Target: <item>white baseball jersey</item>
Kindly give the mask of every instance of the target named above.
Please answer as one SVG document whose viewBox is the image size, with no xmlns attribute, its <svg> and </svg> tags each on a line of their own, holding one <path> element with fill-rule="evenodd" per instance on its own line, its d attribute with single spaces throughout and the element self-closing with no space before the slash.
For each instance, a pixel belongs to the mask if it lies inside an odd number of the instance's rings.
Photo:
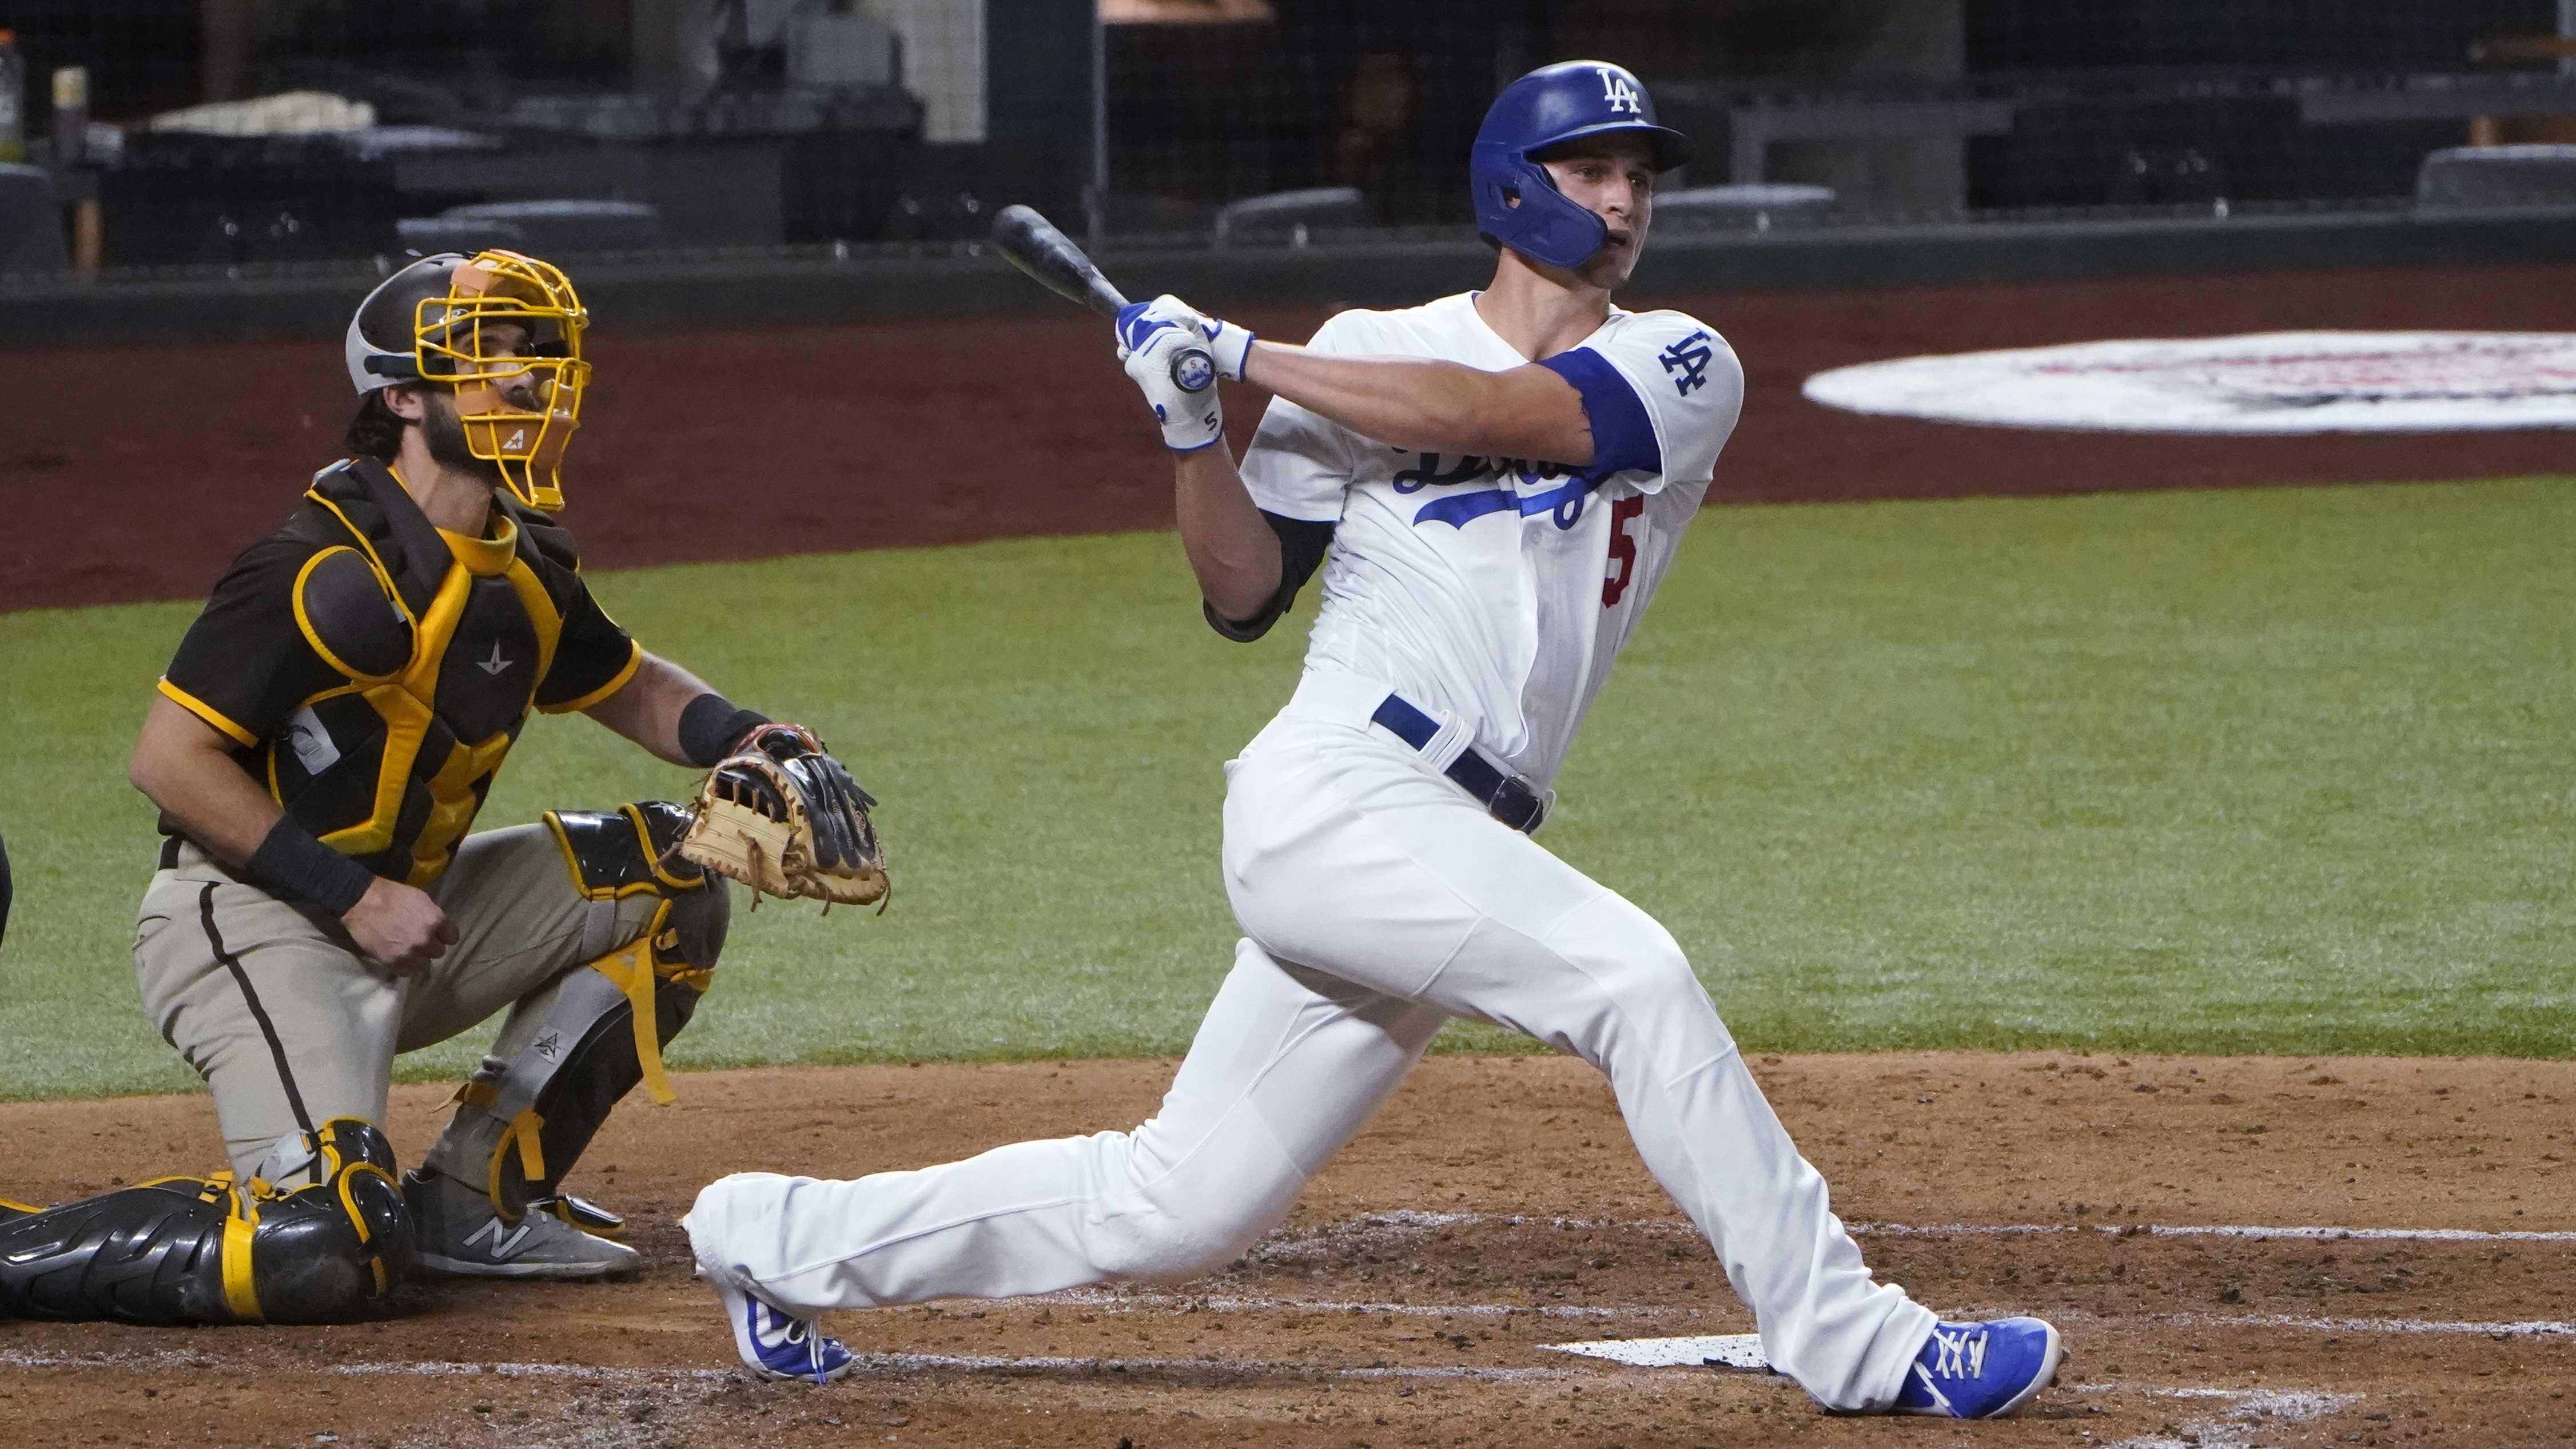
<svg viewBox="0 0 2576 1449">
<path fill-rule="evenodd" d="M 1709 1240 L 1729 1285 L 1754 1311 L 1770 1361 L 1835 1410 L 1880 1410 L 1896 1398 L 1935 1322 L 1899 1288 L 1877 1282 L 1755 1081 L 1676 939 L 1643 911 L 1488 812 L 1370 723 L 1388 688 L 1444 719 L 1436 750 L 1452 749 L 1461 730 L 1534 781 L 1546 782 L 1674 552 L 1740 408 L 1741 374 L 1725 342 L 1687 316 L 1614 314 L 1585 344 L 1543 361 L 1582 393 L 1597 453 L 1592 466 L 1409 454 L 1361 438 L 1282 401 L 1266 417 L 1242 471 L 1269 512 L 1338 526 L 1303 684 L 1275 722 L 1228 764 L 1221 877 L 1245 938 L 1160 1108 L 1137 1129 L 1003 1145 L 961 1162 L 838 1181 L 743 1172 L 703 1190 L 684 1223 L 708 1279 L 796 1312 L 1053 1292 L 1110 1279 L 1184 1281 L 1232 1261 L 1287 1215 L 1308 1183 L 1390 1097 L 1448 1019 L 1511 1025 L 1603 1069 L 1648 1169 Z M 1326 352 L 1443 358 L 1494 371 L 1525 364 L 1459 296 L 1404 312 L 1341 314 L 1313 344 Z"/>
<path fill-rule="evenodd" d="M 1380 680 L 1421 708 L 1463 722 L 1480 748 L 1543 788 L 1553 781 L 1580 721 L 1675 553 L 1741 409 L 1742 372 L 1726 341 L 1680 311 L 1616 311 L 1577 348 L 1544 361 L 1581 390 L 1595 441 L 1595 464 L 1584 468 L 1544 461 L 1410 452 L 1362 437 L 1283 398 L 1273 400 L 1240 469 L 1256 505 L 1282 517 L 1337 524 L 1305 667 Z M 1436 358 L 1497 372 L 1530 362 L 1484 323 L 1469 292 L 1401 311 L 1346 311 L 1329 320 L 1307 345 L 1326 354 Z"/>
</svg>

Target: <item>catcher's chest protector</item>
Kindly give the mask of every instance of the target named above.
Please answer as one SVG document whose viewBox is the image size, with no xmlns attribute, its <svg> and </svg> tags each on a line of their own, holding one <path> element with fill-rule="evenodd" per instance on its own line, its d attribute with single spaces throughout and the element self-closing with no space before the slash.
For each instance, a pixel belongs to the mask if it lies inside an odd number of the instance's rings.
<svg viewBox="0 0 2576 1449">
<path fill-rule="evenodd" d="M 380 464 L 358 459 L 320 474 L 286 533 L 318 545 L 296 580 L 293 616 L 308 645 L 343 678 L 305 698 L 280 737 L 261 742 L 259 766 L 274 797 L 323 841 L 389 878 L 425 886 L 442 874 L 526 720 L 555 657 L 569 595 L 578 588 L 568 538 L 538 516 L 504 507 L 495 539 L 469 539 L 435 530 Z"/>
</svg>

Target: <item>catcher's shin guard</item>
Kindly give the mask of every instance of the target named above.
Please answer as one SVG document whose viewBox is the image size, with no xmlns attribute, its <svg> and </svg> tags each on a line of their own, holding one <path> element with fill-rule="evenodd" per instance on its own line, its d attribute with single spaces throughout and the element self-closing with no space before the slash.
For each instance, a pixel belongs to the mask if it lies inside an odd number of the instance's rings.
<svg viewBox="0 0 2576 1449">
<path fill-rule="evenodd" d="M 670 850 L 690 817 L 666 802 L 642 802 L 612 813 L 550 812 L 543 818 L 558 837 L 577 887 L 594 903 L 585 954 L 597 954 L 562 980 L 547 1015 L 527 1044 L 508 1057 L 489 1057 L 458 1094 L 459 1109 L 424 1165 L 454 1180 L 486 1189 L 500 1214 L 515 1221 L 531 1202 L 558 1198 L 560 1183 L 617 1102 L 641 1080 L 660 1103 L 673 1100 L 659 1051 L 685 1026 L 709 984 L 729 926 L 730 899 L 722 885 Z M 612 948 L 617 900 L 647 891 L 662 898 L 644 935 Z M 567 1221 L 588 1229 L 580 1206 L 561 1210 Z"/>
<path fill-rule="evenodd" d="M 237 1184 L 228 1172 L 209 1179 L 173 1177 L 124 1188 L 44 1211 L 0 1218 L 0 1317 L 77 1321 L 108 1320 L 145 1325 L 310 1324 L 358 1321 L 399 1286 L 413 1259 L 411 1224 L 393 1176 L 393 1151 L 378 1129 L 356 1118 L 327 1121 L 313 1137 L 320 1181 L 288 1191 L 261 1179 Z"/>
</svg>

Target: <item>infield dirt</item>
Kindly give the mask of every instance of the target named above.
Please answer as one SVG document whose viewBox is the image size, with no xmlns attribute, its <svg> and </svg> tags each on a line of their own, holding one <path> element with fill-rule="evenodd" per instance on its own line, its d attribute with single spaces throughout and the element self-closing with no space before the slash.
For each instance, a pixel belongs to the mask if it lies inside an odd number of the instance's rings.
<svg viewBox="0 0 2576 1449">
<path fill-rule="evenodd" d="M 747 1167 L 842 1176 L 954 1158 L 1013 1139 L 1128 1126 L 1153 1108 L 1170 1063 L 876 1066 L 684 1076 L 677 1107 L 622 1106 L 569 1184 L 629 1214 L 648 1269 L 632 1281 L 580 1286 L 432 1283 L 408 1290 L 386 1320 L 341 1328 L 161 1330 L 0 1322 L 0 1417 L 11 1443 L 694 1446 L 699 1444 L 1184 1445 L 1892 1445 L 1922 1441 L 2216 1449 L 2222 1445 L 2555 1445 L 2576 1437 L 2576 1179 L 2568 1171 L 2576 1064 L 2492 1061 L 1921 1054 L 1760 1058 L 1754 1068 L 1882 1276 L 1950 1314 L 2045 1313 L 2065 1331 L 2071 1354 L 2057 1384 L 2015 1421 L 1973 1427 L 1825 1417 L 1785 1378 L 1711 1368 L 1633 1369 L 1542 1348 L 1568 1341 L 1750 1332 L 1711 1253 L 1642 1172 L 1600 1076 L 1569 1058 L 1434 1058 L 1247 1257 L 1200 1281 L 835 1314 L 829 1324 L 867 1358 L 857 1376 L 830 1387 L 756 1383 L 741 1373 L 676 1222 L 699 1183 Z M 172 1097 L 0 1105 L 12 1195 L 44 1202 L 211 1160 L 215 1133 L 206 1098 Z M 410 1155 L 437 1130 L 443 1091 L 398 1089 L 392 1135 Z M 2225 1227 L 2465 1231 L 2454 1237 L 2176 1232 Z"/>
</svg>

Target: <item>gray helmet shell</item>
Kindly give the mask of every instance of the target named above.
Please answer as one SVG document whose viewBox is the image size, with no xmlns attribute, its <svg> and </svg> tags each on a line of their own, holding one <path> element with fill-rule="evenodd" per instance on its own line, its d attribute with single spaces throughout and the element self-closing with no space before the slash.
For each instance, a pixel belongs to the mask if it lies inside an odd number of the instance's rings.
<svg viewBox="0 0 2576 1449">
<path fill-rule="evenodd" d="M 361 396 L 392 384 L 419 380 L 417 333 L 420 302 L 450 292 L 454 270 L 469 260 L 464 254 L 450 252 L 421 257 L 381 281 L 360 304 L 349 323 L 344 342 L 344 357 L 352 385 Z"/>
</svg>

